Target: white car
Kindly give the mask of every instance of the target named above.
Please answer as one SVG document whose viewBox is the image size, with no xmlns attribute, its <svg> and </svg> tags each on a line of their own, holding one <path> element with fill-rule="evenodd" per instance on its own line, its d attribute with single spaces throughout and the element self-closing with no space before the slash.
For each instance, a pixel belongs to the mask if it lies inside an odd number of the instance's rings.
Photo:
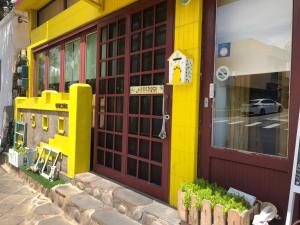
<svg viewBox="0 0 300 225">
<path fill-rule="evenodd" d="M 242 104 L 241 111 L 243 113 L 255 115 L 263 115 L 271 113 L 277 113 L 281 112 L 282 108 L 282 105 L 279 103 L 271 99 L 263 98 L 261 99 L 254 99 L 249 101 L 249 104 Z"/>
</svg>

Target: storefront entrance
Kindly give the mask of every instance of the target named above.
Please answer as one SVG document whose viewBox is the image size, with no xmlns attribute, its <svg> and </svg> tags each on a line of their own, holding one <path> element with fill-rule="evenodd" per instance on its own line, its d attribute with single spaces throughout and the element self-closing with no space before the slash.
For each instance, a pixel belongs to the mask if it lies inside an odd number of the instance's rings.
<svg viewBox="0 0 300 225">
<path fill-rule="evenodd" d="M 278 207 L 280 216 L 285 218 L 290 182 L 290 172 L 292 165 L 297 118 L 300 102 L 299 75 L 300 69 L 298 61 L 300 53 L 300 46 L 298 41 L 300 37 L 299 23 L 300 5 L 299 1 L 287 0 L 277 0 L 273 1 L 261 0 L 204 0 L 203 48 L 201 96 L 201 103 L 199 145 L 199 175 L 227 188 L 232 187 L 256 196 L 259 200 L 272 202 Z"/>
<path fill-rule="evenodd" d="M 167 58 L 172 53 L 173 43 L 173 16 L 174 10 L 173 1 L 153 0 L 155 1 L 140 1 L 120 11 L 101 20 L 98 25 L 98 59 L 96 95 L 94 158 L 94 170 L 98 173 L 114 179 L 163 200 L 167 201 L 169 193 L 170 128 L 170 120 L 165 122 L 167 137 L 163 140 L 159 136 L 163 123 L 163 104 L 165 113 L 170 113 L 171 94 L 166 89 L 164 95 L 160 94 L 146 95 L 131 95 L 130 86 L 164 85 L 168 82 Z"/>
</svg>

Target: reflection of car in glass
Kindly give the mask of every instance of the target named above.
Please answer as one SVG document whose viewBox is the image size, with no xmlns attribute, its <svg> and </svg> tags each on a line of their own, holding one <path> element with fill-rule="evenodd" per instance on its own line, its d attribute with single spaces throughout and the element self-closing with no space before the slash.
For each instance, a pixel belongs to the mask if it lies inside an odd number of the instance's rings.
<svg viewBox="0 0 300 225">
<path fill-rule="evenodd" d="M 282 105 L 279 103 L 271 99 L 268 99 L 264 98 L 262 99 L 254 99 L 249 101 L 249 104 L 242 104 L 241 111 L 243 113 L 257 115 L 262 115 L 272 113 L 276 113 L 281 112 L 282 108 Z"/>
</svg>

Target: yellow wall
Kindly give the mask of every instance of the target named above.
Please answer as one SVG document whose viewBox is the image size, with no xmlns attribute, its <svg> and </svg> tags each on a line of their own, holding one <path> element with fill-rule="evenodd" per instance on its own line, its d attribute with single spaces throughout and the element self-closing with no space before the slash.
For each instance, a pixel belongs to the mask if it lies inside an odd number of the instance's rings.
<svg viewBox="0 0 300 225">
<path fill-rule="evenodd" d="M 45 146 L 49 146 L 59 151 L 68 157 L 68 176 L 73 178 L 75 174 L 90 171 L 90 154 L 91 138 L 92 104 L 92 91 L 90 86 L 86 84 L 73 84 L 70 88 L 70 93 L 58 93 L 55 91 L 44 91 L 41 97 L 31 97 L 27 98 L 21 97 L 15 99 L 15 120 L 19 119 L 18 111 L 21 109 L 28 109 L 42 111 L 46 116 L 49 111 L 61 111 L 68 112 L 69 118 L 69 123 L 68 136 L 64 136 L 57 134 L 46 143 L 41 142 L 39 148 Z M 56 104 L 63 104 L 67 105 L 67 108 L 57 108 Z M 58 121 L 51 121 L 56 123 Z"/>
<path fill-rule="evenodd" d="M 188 181 L 193 181 L 197 176 L 197 163 L 198 141 L 198 129 L 199 107 L 200 68 L 201 56 L 202 7 L 202 0 L 191 0 L 190 4 L 185 6 L 176 0 L 175 39 L 174 50 L 179 50 L 193 57 L 193 78 L 191 85 L 182 85 L 178 86 L 174 85 L 173 90 L 172 126 L 171 145 L 170 192 L 170 205 L 177 206 L 177 192 L 181 184 Z"/>
<path fill-rule="evenodd" d="M 45 23 L 31 31 L 31 44 L 28 48 L 28 53 L 34 48 L 42 45 L 50 41 L 74 30 L 80 27 L 90 23 L 111 13 L 132 3 L 138 0 L 105 0 L 104 10 L 97 7 L 93 6 L 85 1 L 81 0 L 70 7 Z M 29 54 L 29 59 L 31 62 L 29 65 L 29 96 L 33 96 L 33 75 L 34 77 L 33 55 Z M 30 12 L 30 18 L 35 18 L 34 13 L 36 12 L 31 10 Z"/>
</svg>

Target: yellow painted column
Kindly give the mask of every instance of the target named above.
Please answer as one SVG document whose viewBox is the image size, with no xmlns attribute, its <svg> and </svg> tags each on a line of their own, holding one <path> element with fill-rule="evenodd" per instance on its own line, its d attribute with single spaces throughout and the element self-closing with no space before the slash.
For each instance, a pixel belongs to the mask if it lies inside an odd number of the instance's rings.
<svg viewBox="0 0 300 225">
<path fill-rule="evenodd" d="M 34 55 L 32 51 L 32 47 L 31 49 L 30 45 L 27 49 L 28 67 L 29 68 L 28 75 L 28 88 L 27 95 L 28 97 L 32 97 L 33 96 L 34 82 Z M 32 29 L 34 29 L 36 28 L 37 14 L 35 10 L 30 10 L 26 13 L 28 13 L 29 27 L 29 36 L 31 33 Z"/>
<path fill-rule="evenodd" d="M 70 155 L 68 155 L 68 177 L 74 177 L 75 174 L 89 171 L 90 169 L 91 138 L 92 116 L 92 90 L 90 85 L 86 84 L 73 84 L 70 88 L 69 120 L 69 141 Z"/>
<path fill-rule="evenodd" d="M 180 1 L 176 1 L 175 32 L 174 50 L 179 50 L 185 54 L 187 54 L 193 58 L 193 66 L 192 83 L 189 85 L 174 85 L 173 90 L 172 115 L 171 155 L 170 180 L 170 205 L 177 206 L 177 192 L 181 184 L 188 181 L 193 181 L 197 176 L 197 164 L 198 142 L 199 95 L 200 85 L 201 44 L 202 20 L 202 0 L 193 0 L 187 5 L 180 4 Z"/>
<path fill-rule="evenodd" d="M 27 49 L 28 66 L 28 86 L 27 97 L 33 97 L 34 83 L 34 55 L 31 48 L 29 46 Z"/>
</svg>

